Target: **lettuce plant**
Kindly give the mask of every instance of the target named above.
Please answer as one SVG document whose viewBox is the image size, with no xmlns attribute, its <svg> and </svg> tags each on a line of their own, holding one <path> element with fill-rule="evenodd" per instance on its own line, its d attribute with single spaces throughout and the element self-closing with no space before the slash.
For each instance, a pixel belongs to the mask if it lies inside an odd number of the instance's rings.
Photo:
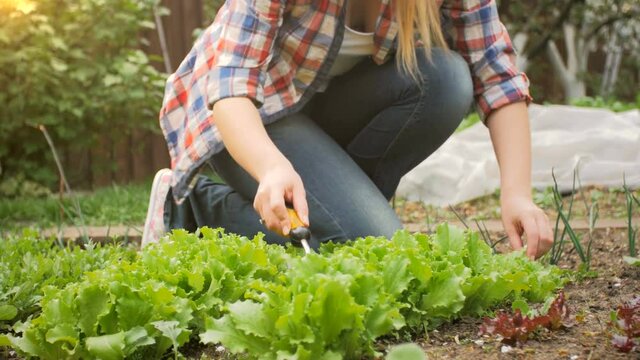
<svg viewBox="0 0 640 360">
<path fill-rule="evenodd" d="M 0 340 L 27 355 L 50 359 L 74 359 L 89 358 L 118 359 L 130 356 L 160 357 L 171 348 L 177 357 L 179 348 L 192 337 L 206 344 L 221 344 L 231 352 L 261 359 L 349 359 L 379 356 L 374 344 L 378 337 L 406 332 L 419 333 L 462 315 L 481 315 L 498 304 L 511 300 L 545 301 L 564 283 L 559 268 L 528 260 L 521 252 L 493 256 L 491 249 L 476 234 L 442 224 L 432 236 L 399 231 L 392 239 L 370 237 L 343 244 L 324 244 L 317 253 L 304 256 L 299 248 L 267 245 L 260 236 L 250 239 L 206 228 L 195 234 L 177 230 L 159 243 L 145 248 L 132 260 L 113 261 L 103 269 L 90 272 L 81 280 L 60 288 L 46 288 L 42 301 L 42 313 Z"/>
</svg>

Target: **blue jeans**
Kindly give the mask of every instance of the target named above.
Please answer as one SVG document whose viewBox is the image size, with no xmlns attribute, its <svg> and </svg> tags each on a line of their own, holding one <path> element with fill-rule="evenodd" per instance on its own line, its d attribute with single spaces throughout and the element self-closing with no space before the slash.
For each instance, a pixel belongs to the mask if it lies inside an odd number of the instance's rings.
<svg viewBox="0 0 640 360">
<path fill-rule="evenodd" d="M 396 69 L 394 58 L 381 66 L 367 58 L 343 75 L 333 78 L 325 92 L 315 94 L 301 111 L 285 117 L 266 127 L 267 132 L 277 147 L 292 164 L 303 180 L 309 205 L 311 245 L 316 248 L 320 243 L 331 240 L 338 242 L 370 235 L 389 237 L 403 226 L 389 203 L 402 177 L 436 150 L 455 130 L 469 109 L 473 98 L 472 82 L 467 63 L 456 53 L 433 48 L 431 62 L 419 51 L 417 55 L 418 67 L 425 81 L 420 85 Z M 168 229 L 183 228 L 192 231 L 202 226 L 223 227 L 226 231 L 251 237 L 259 232 L 265 233 L 266 242 L 283 244 L 289 241 L 259 224 L 259 215 L 252 207 L 258 184 L 225 150 L 210 158 L 210 164 L 227 184 L 217 183 L 201 175 L 189 197 L 179 206 L 174 204 L 170 192 L 165 205 L 165 223 Z"/>
</svg>

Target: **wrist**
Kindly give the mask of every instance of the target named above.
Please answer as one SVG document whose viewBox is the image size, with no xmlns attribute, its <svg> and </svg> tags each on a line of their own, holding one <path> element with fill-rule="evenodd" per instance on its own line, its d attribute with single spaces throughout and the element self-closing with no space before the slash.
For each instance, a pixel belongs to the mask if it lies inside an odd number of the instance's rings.
<svg viewBox="0 0 640 360">
<path fill-rule="evenodd" d="M 503 201 L 507 199 L 520 198 L 518 199 L 532 200 L 531 189 L 513 188 L 502 188 L 500 194 L 500 200 Z"/>
<path fill-rule="evenodd" d="M 271 172 L 275 170 L 282 169 L 289 170 L 293 168 L 292 164 L 288 160 L 285 156 L 280 153 L 271 156 L 267 156 L 263 161 L 260 161 L 261 166 L 257 169 L 256 174 L 256 181 L 260 182 Z"/>
<path fill-rule="evenodd" d="M 531 173 L 527 171 L 522 173 L 511 173 L 506 176 L 501 177 L 501 190 L 500 192 L 501 198 L 519 198 L 532 199 L 532 189 L 531 185 L 530 176 L 523 176 L 523 174 Z"/>
</svg>

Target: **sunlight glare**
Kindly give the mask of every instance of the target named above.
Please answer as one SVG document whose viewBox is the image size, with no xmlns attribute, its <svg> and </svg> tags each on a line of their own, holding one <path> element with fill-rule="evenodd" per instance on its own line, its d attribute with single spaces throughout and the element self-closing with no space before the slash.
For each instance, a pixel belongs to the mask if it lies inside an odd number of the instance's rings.
<svg viewBox="0 0 640 360">
<path fill-rule="evenodd" d="M 0 9 L 5 8 L 14 9 L 27 14 L 35 10 L 36 6 L 35 2 L 32 0 L 0 0 Z"/>
</svg>

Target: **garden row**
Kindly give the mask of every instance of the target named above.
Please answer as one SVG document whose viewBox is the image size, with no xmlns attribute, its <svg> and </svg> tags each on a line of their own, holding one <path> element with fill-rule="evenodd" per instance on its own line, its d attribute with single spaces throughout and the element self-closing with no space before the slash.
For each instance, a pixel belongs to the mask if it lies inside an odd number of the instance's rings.
<svg viewBox="0 0 640 360">
<path fill-rule="evenodd" d="M 351 242 L 349 246 L 326 244 L 316 253 L 304 256 L 300 249 L 266 244 L 259 236 L 251 240 L 204 227 L 197 235 L 177 230 L 163 241 L 136 253 L 129 249 L 112 246 L 75 250 L 60 250 L 65 257 L 50 256 L 56 244 L 35 241 L 31 234 L 1 242 L 3 258 L 0 273 L 0 290 L 10 295 L 0 298 L 0 309 L 14 309 L 5 318 L 0 343 L 11 347 L 23 355 L 51 359 L 76 359 L 87 358 L 118 359 L 128 357 L 157 358 L 171 351 L 178 357 L 181 346 L 196 339 L 205 344 L 221 344 L 232 353 L 243 353 L 252 358 L 273 359 L 350 359 L 380 356 L 384 350 L 376 346 L 376 340 L 383 336 L 400 336 L 407 338 L 464 315 L 479 316 L 505 302 L 543 301 L 551 298 L 564 281 L 560 269 L 528 260 L 521 252 L 497 256 L 476 234 L 442 224 L 432 236 L 399 232 L 391 239 L 369 237 Z M 37 275 L 26 264 L 54 262 Z M 23 291 L 11 290 L 23 286 Z"/>
</svg>

